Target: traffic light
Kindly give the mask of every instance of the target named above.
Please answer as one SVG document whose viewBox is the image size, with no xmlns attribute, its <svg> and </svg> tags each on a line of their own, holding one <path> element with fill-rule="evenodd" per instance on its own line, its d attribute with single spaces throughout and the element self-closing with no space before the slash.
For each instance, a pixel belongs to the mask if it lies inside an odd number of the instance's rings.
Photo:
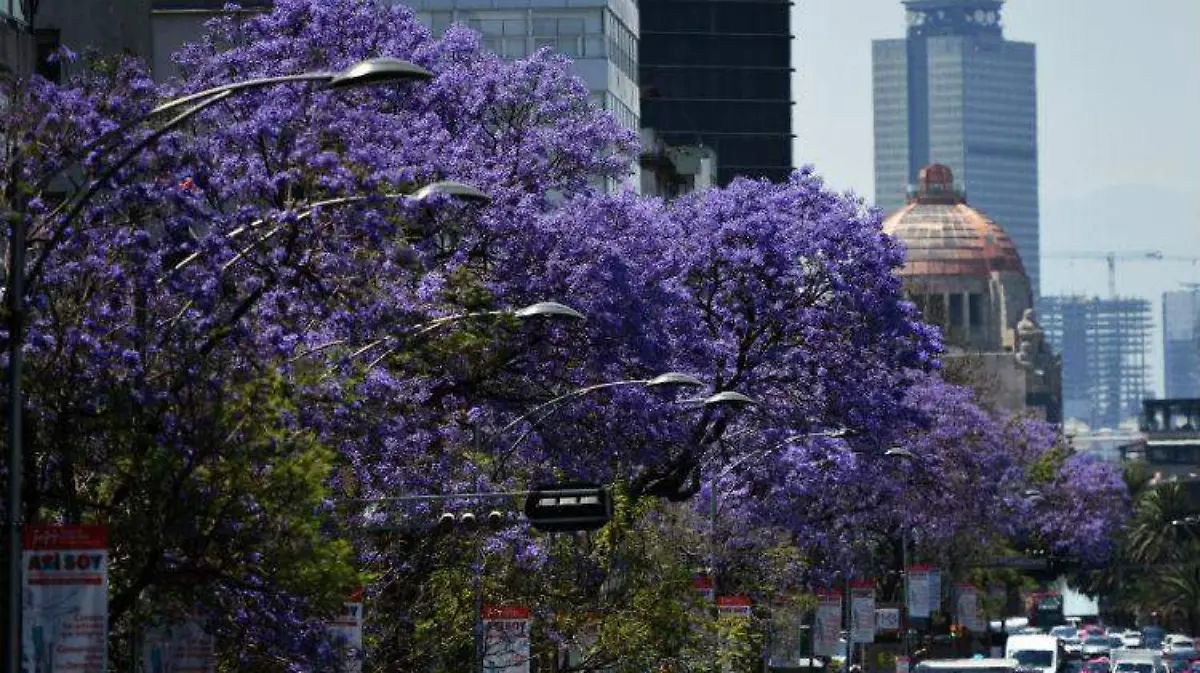
<svg viewBox="0 0 1200 673">
<path fill-rule="evenodd" d="M 538 487 L 530 492 L 525 502 L 524 513 L 532 526 L 544 532 L 561 532 L 595 530 L 603 526 L 612 518 L 612 503 L 610 495 L 606 489 L 589 483 L 566 483 Z"/>
</svg>

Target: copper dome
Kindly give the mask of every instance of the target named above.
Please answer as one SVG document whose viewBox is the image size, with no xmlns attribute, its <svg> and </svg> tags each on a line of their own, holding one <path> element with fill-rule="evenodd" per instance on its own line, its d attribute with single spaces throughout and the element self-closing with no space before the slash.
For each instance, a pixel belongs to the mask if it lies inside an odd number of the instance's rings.
<svg viewBox="0 0 1200 673">
<path fill-rule="evenodd" d="M 1002 227 L 968 206 L 962 193 L 954 188 L 953 174 L 947 166 L 933 163 L 920 172 L 918 190 L 904 207 L 887 217 L 883 224 L 884 231 L 902 241 L 907 249 L 907 261 L 900 274 L 904 276 L 988 276 L 993 271 L 1025 274 L 1017 248 Z"/>
</svg>

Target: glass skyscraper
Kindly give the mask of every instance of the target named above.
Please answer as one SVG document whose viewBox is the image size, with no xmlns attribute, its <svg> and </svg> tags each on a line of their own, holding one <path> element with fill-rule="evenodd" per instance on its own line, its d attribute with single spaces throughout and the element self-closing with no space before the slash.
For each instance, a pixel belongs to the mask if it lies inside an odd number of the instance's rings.
<svg viewBox="0 0 1200 673">
<path fill-rule="evenodd" d="M 642 122 L 666 142 L 674 146 L 702 145 L 715 151 L 720 185 L 739 175 L 785 180 L 792 168 L 790 29 L 789 24 L 790 3 L 786 0 L 640 0 L 641 29 L 640 77 Z"/>
<path fill-rule="evenodd" d="M 1200 288 L 1196 289 L 1167 292 L 1163 294 L 1163 318 L 1165 395 L 1167 399 L 1182 398 L 1200 398 Z"/>
<path fill-rule="evenodd" d="M 902 207 L 920 169 L 933 162 L 948 165 L 961 182 L 972 205 L 1005 228 L 1018 247 L 1035 296 L 1039 295 L 1039 219 L 1036 120 L 1035 45 L 1004 39 L 1000 17 L 1003 0 L 906 0 L 908 27 L 906 38 L 873 41 L 873 65 L 876 204 L 887 213 Z"/>
</svg>

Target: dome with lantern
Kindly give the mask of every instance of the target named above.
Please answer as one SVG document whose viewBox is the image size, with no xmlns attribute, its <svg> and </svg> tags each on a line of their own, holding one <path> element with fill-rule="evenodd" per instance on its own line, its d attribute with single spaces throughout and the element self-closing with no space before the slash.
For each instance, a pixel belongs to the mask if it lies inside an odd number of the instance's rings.
<svg viewBox="0 0 1200 673">
<path fill-rule="evenodd" d="M 920 171 L 918 184 L 904 207 L 888 216 L 883 224 L 884 232 L 900 240 L 907 249 L 907 261 L 900 273 L 906 284 L 906 292 L 922 311 L 924 318 L 943 327 L 949 344 L 971 350 L 989 352 L 1014 349 L 1017 325 L 1032 306 L 1031 286 L 1016 246 L 1001 225 L 969 206 L 965 195 L 956 185 L 950 167 L 933 163 Z"/>
</svg>

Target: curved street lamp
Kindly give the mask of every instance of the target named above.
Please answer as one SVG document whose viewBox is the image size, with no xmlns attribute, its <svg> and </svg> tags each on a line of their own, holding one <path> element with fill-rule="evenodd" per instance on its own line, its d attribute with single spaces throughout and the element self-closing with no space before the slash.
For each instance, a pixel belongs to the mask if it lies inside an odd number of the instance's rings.
<svg viewBox="0 0 1200 673">
<path fill-rule="evenodd" d="M 408 61 L 390 58 L 375 58 L 363 61 L 339 72 L 315 72 L 260 78 L 226 84 L 171 100 L 105 135 L 68 160 L 63 167 L 40 180 L 37 187 L 42 190 L 86 154 L 101 148 L 112 139 L 165 113 L 187 107 L 124 153 L 84 190 L 67 199 L 50 213 L 49 219 L 63 218 L 28 275 L 31 284 L 36 281 L 50 255 L 74 220 L 109 181 L 142 151 L 159 140 L 164 135 L 206 109 L 238 92 L 295 82 L 317 82 L 335 90 L 391 82 L 429 80 L 434 74 Z M 6 626 L 3 630 L 3 672 L 18 673 L 21 669 L 21 545 L 20 532 L 22 500 L 23 448 L 21 421 L 22 399 L 21 373 L 24 336 L 27 236 L 25 199 L 15 181 L 9 195 L 10 254 L 7 293 L 9 304 L 8 337 L 9 346 L 8 387 L 8 486 L 6 496 L 6 526 L 8 573 L 4 588 Z M 20 157 L 12 161 L 16 174 L 23 168 Z"/>
<path fill-rule="evenodd" d="M 397 335 L 376 339 L 358 348 L 351 353 L 350 358 L 355 359 L 398 336 L 419 336 L 451 324 L 475 318 L 509 316 L 521 320 L 543 317 L 551 319 L 586 320 L 585 316 L 574 309 L 561 303 L 548 301 L 535 303 L 516 309 L 472 312 L 441 317 L 427 322 L 409 326 Z M 303 358 L 337 346 L 346 344 L 348 340 L 338 339 L 309 349 L 291 358 L 288 363 L 293 363 Z M 367 367 L 368 371 L 373 368 L 386 357 L 396 352 L 397 348 L 393 347 L 374 359 Z"/>
<path fill-rule="evenodd" d="M 307 204 L 307 209 L 295 214 L 296 221 L 309 219 L 321 208 L 354 204 L 378 200 L 406 200 L 423 202 L 439 195 L 445 195 L 465 202 L 484 203 L 490 202 L 490 196 L 475 186 L 455 181 L 438 181 L 421 187 L 414 192 L 400 192 L 380 194 L 346 196 L 328 199 Z M 257 247 L 282 231 L 285 226 L 281 224 L 272 228 L 241 250 L 221 267 L 223 272 L 242 259 Z M 201 256 L 202 252 L 198 251 L 185 257 L 177 263 L 162 277 L 158 279 L 161 284 L 169 275 L 185 268 Z M 231 230 L 226 236 L 230 238 L 236 238 L 265 224 L 266 219 L 258 219 L 251 223 Z"/>
</svg>

